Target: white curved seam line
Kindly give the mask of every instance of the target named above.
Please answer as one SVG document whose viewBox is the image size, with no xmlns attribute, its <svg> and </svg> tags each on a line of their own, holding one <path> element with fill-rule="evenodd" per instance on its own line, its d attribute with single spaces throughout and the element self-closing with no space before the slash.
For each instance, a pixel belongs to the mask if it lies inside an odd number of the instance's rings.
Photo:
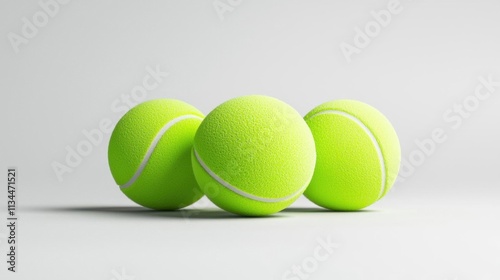
<svg viewBox="0 0 500 280">
<path fill-rule="evenodd" d="M 176 118 L 165 124 L 161 129 L 156 135 L 149 147 L 139 167 L 136 171 L 132 178 L 126 183 L 119 188 L 123 189 L 129 187 L 137 180 L 142 173 L 150 158 L 154 150 L 165 133 L 174 125 L 181 121 L 188 119 L 198 119 L 202 120 L 202 118 L 198 116 L 194 115 L 185 115 Z"/>
<path fill-rule="evenodd" d="M 307 188 L 308 184 L 302 186 L 299 190 L 292 194 L 288 196 L 281 198 L 267 198 L 261 197 L 251 194 L 239 189 L 227 182 L 221 178 L 216 174 L 206 165 L 197 152 L 196 149 L 193 149 L 196 158 L 198 162 L 207 173 L 215 180 L 223 186 L 229 190 L 234 192 L 246 198 L 260 202 L 273 203 L 286 201 L 300 194 Z"/>
<path fill-rule="evenodd" d="M 327 110 L 317 113 L 307 119 L 309 120 L 319 115 L 328 114 L 335 114 L 343 116 L 353 121 L 357 124 L 364 130 L 371 140 L 375 148 L 379 158 L 381 169 L 381 177 L 382 185 L 377 199 L 380 199 L 384 193 L 386 188 L 386 178 L 385 161 L 379 144 L 375 137 L 369 128 L 360 120 L 354 116 L 345 112 L 336 110 Z"/>
</svg>

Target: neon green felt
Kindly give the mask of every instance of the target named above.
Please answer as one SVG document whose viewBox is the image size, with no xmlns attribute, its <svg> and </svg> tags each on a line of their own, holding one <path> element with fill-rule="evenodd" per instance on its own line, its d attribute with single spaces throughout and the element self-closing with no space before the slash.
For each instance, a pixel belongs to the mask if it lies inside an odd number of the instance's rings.
<svg viewBox="0 0 500 280">
<path fill-rule="evenodd" d="M 257 201 L 243 197 L 228 189 L 222 186 L 203 169 L 196 159 L 193 152 L 192 159 L 193 169 L 196 175 L 196 179 L 202 192 L 212 201 L 217 205 L 226 211 L 245 216 L 264 216 L 276 213 L 284 209 L 294 202 L 297 198 L 301 196 L 303 192 L 299 192 L 293 197 L 284 201 L 269 203 Z"/>
<path fill-rule="evenodd" d="M 378 200 L 380 191 L 382 197 L 389 191 L 397 176 L 400 160 L 400 149 L 398 137 L 389 121 L 376 109 L 359 101 L 345 100 L 326 102 L 312 110 L 305 118 L 310 127 L 315 139 L 318 158 L 314 176 L 308 188 L 304 194 L 310 200 L 323 207 L 335 210 L 357 210 L 367 207 Z M 342 115 L 329 113 L 329 111 L 339 111 L 344 112 L 358 119 L 371 131 L 383 155 L 382 159 L 378 155 L 373 142 L 365 131 L 356 122 Z M 385 167 L 386 178 L 383 183 L 381 164 L 380 159 Z"/>
<path fill-rule="evenodd" d="M 200 119 L 184 119 L 174 125 L 163 135 L 142 172 L 135 182 L 131 186 L 121 189 L 130 199 L 143 206 L 159 210 L 172 210 L 181 208 L 197 201 L 202 195 L 198 190 L 191 166 L 190 155 L 195 133 L 201 121 Z M 111 137 L 108 150 L 109 165 L 113 176 L 118 185 L 123 185 L 129 181 L 137 170 L 153 140 L 165 124 L 178 117 L 188 115 L 193 115 L 203 118 L 203 114 L 190 105 L 177 100 L 165 99 L 159 99 L 143 103 L 133 108 L 119 121 L 114 130 Z"/>
<path fill-rule="evenodd" d="M 251 199 L 238 195 L 228 193 L 223 186 L 217 183 L 221 189 L 218 195 L 213 196 L 206 194 L 215 204 L 224 209 L 231 212 L 244 215 L 263 215 L 275 213 L 283 209 L 294 201 L 300 195 L 301 191 L 309 182 L 313 173 L 316 157 L 314 141 L 308 126 L 296 111 L 288 105 L 274 98 L 254 95 L 236 98 L 224 103 L 211 112 L 201 124 L 195 138 L 194 146 L 199 155 L 212 172 L 233 186 L 249 194 L 264 198 L 279 199 L 300 192 L 285 202 L 276 203 L 251 201 Z M 197 163 L 193 162 L 196 177 L 203 190 L 210 180 L 205 173 Z"/>
</svg>

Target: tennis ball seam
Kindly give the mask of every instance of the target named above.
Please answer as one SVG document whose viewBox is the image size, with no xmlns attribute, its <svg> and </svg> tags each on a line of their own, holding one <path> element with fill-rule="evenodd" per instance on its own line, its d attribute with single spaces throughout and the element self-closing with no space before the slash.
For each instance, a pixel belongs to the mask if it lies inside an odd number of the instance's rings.
<svg viewBox="0 0 500 280">
<path fill-rule="evenodd" d="M 385 192 L 387 183 L 386 167 L 385 160 L 380 145 L 371 130 L 359 119 L 353 115 L 343 111 L 337 110 L 326 110 L 317 113 L 307 118 L 306 121 L 318 116 L 323 115 L 330 114 L 334 114 L 342 116 L 347 118 L 351 120 L 361 127 L 366 133 L 370 139 L 375 148 L 380 162 L 382 178 L 381 179 L 382 184 L 380 190 L 377 200 L 381 199 Z"/>
<path fill-rule="evenodd" d="M 193 152 L 195 156 L 197 161 L 200 165 L 210 176 L 224 187 L 229 190 L 239 195 L 249 199 L 261 202 L 268 203 L 274 203 L 287 201 L 300 194 L 306 189 L 309 184 L 309 182 L 303 186 L 297 191 L 292 194 L 285 197 L 279 198 L 267 198 L 254 195 L 244 191 L 232 185 L 221 178 L 206 165 L 197 152 L 195 148 L 193 148 Z"/>
<path fill-rule="evenodd" d="M 155 137 L 149 146 L 147 151 L 139 166 L 134 174 L 129 181 L 119 187 L 122 189 L 125 189 L 129 187 L 135 183 L 135 182 L 140 176 L 148 163 L 150 158 L 162 137 L 172 127 L 176 124 L 184 120 L 191 119 L 198 119 L 202 120 L 204 118 L 194 115 L 184 115 L 173 119 L 165 124 L 155 136 Z"/>
</svg>

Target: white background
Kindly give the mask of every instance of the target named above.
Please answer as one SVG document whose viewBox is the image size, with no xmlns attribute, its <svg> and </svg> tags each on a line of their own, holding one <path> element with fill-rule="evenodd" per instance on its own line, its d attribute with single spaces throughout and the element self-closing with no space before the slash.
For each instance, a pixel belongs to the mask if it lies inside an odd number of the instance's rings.
<svg viewBox="0 0 500 280">
<path fill-rule="evenodd" d="M 355 46 L 356 28 L 363 29 L 374 20 L 371 11 L 387 10 L 388 1 L 75 1 L 63 5 L 27 38 L 23 34 L 24 18 L 33 23 L 33 17 L 44 11 L 37 1 L 1 1 L 0 6 L 0 75 L 1 151 L 0 164 L 3 183 L 7 167 L 19 167 L 19 241 L 19 274 L 7 273 L 5 264 L 0 265 L 0 274 L 12 279 L 54 278 L 59 279 L 120 279 L 121 268 L 137 279 L 227 279 L 282 279 L 286 271 L 312 257 L 320 239 L 332 239 L 339 247 L 306 276 L 311 279 L 498 279 L 500 275 L 500 228 L 498 224 L 500 167 L 500 87 L 464 117 L 459 127 L 442 116 L 472 97 L 481 77 L 500 81 L 500 3 L 496 1 L 446 1 L 400 0 L 399 11 L 359 52 L 347 58 L 339 47 L 344 43 Z M 447 138 L 409 172 L 384 199 L 362 213 L 326 213 L 302 198 L 289 210 L 266 219 L 242 219 L 220 211 L 204 199 L 186 212 L 158 213 L 139 209 L 118 190 L 107 167 L 107 134 L 78 165 L 59 179 L 53 169 L 54 161 L 65 165 L 66 147 L 73 149 L 86 139 L 82 132 L 97 129 L 104 118 L 115 123 L 124 113 L 112 109 L 149 75 L 147 68 L 170 73 L 142 99 L 175 98 L 190 103 L 206 113 L 227 99 L 248 94 L 263 94 L 276 97 L 295 107 L 303 115 L 322 102 L 344 98 L 361 100 L 378 108 L 391 120 L 400 138 L 403 158 L 410 162 L 419 149 L 416 142 L 430 137 L 434 129 L 443 129 Z M 6 227 L 0 227 L 0 247 L 2 256 L 6 251 Z M 231 6 L 229 11 L 217 13 L 214 3 Z M 26 38 L 19 46 L 11 42 L 12 34 Z M 6 196 L 0 204 L 5 209 Z"/>
</svg>

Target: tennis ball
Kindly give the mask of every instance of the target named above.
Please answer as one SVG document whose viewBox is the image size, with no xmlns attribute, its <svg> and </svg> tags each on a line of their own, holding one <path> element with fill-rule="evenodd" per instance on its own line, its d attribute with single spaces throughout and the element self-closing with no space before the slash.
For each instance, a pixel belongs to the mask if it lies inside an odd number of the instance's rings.
<svg viewBox="0 0 500 280">
<path fill-rule="evenodd" d="M 200 111 L 188 104 L 181 101 L 169 99 L 159 99 L 145 102 L 134 107 L 121 118 L 114 129 L 109 143 L 108 154 L 108 160 L 112 175 L 123 193 L 133 201 L 145 207 L 157 210 L 173 210 L 185 207 L 195 202 L 202 197 L 193 174 L 190 155 L 196 131 L 204 116 Z"/>
<path fill-rule="evenodd" d="M 256 95 L 251 95 L 232 99 L 215 108 L 204 120 L 196 133 L 192 155 L 192 163 L 196 179 L 201 189 L 214 204 L 227 211 L 244 216 L 261 216 L 268 215 L 281 211 L 295 201 L 303 192 L 309 183 L 313 173 L 316 160 L 314 140 L 306 123 L 292 107 L 274 98 Z"/>
<path fill-rule="evenodd" d="M 387 118 L 376 109 L 359 101 L 347 100 L 340 100 L 325 103 L 317 107 L 307 114 L 305 119 L 311 130 L 315 140 L 317 152 L 317 161 L 313 179 L 304 194 L 309 200 L 322 207 L 334 210 L 346 211 L 357 210 L 367 207 L 382 198 L 389 190 L 393 184 L 398 174 L 401 156 L 399 142 L 396 132 Z"/>
</svg>

